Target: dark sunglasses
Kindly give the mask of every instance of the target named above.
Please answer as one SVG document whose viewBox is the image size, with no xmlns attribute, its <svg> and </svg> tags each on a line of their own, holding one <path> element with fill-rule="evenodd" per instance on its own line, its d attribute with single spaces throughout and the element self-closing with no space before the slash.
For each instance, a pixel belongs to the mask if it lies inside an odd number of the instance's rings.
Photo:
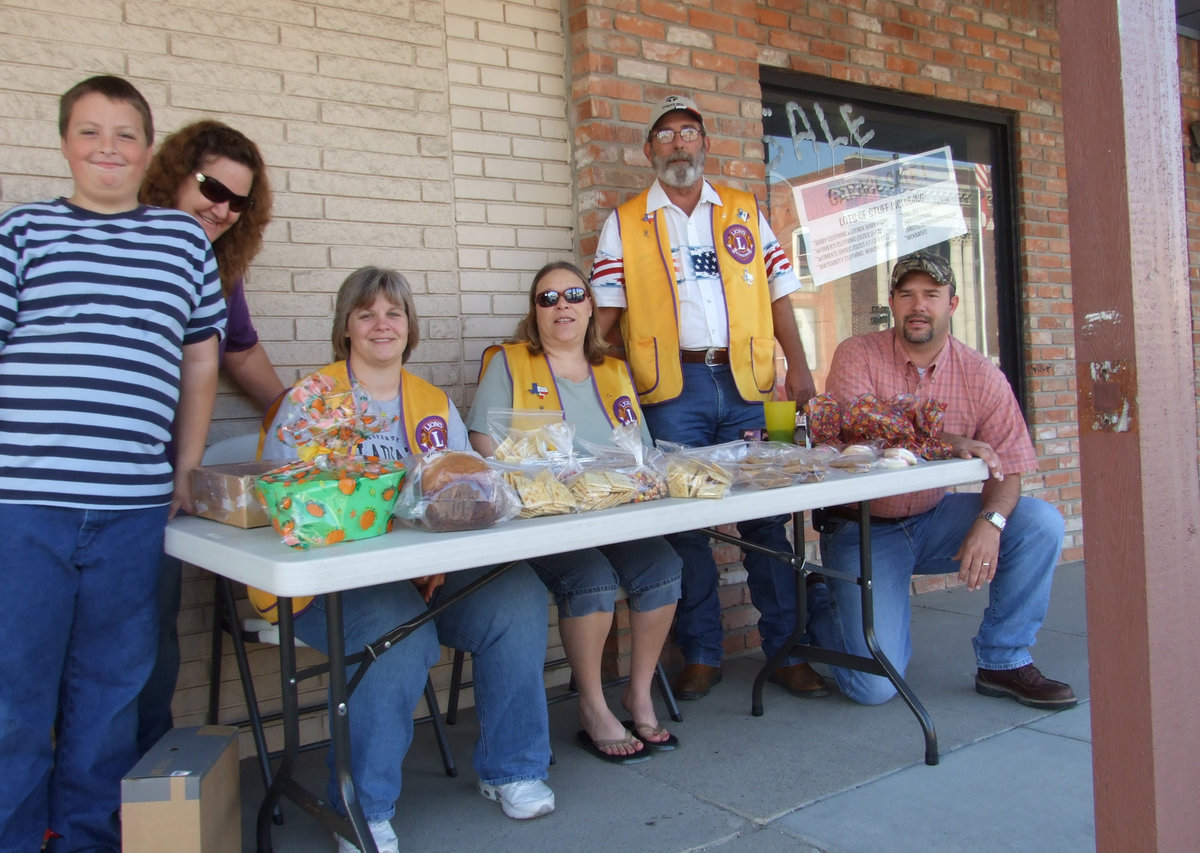
<svg viewBox="0 0 1200 853">
<path fill-rule="evenodd" d="M 248 195 L 244 196 L 235 194 L 227 187 L 216 179 L 197 171 L 194 176 L 204 197 L 215 204 L 228 202 L 230 211 L 240 213 L 254 204 L 253 199 Z"/>
<path fill-rule="evenodd" d="M 548 308 L 555 306 L 559 302 L 560 296 L 565 299 L 567 303 L 576 304 L 583 302 L 588 296 L 585 288 L 578 286 L 566 288 L 563 292 L 550 290 L 539 293 L 535 298 L 535 302 L 539 307 Z"/>
</svg>

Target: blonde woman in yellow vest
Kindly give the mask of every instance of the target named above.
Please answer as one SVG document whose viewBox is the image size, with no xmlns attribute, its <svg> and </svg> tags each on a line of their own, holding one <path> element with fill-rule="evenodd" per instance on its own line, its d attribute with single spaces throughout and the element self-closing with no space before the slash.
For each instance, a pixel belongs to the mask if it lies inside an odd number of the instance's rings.
<svg viewBox="0 0 1200 853">
<path fill-rule="evenodd" d="M 645 761 L 653 752 L 676 749 L 679 739 L 659 723 L 651 696 L 652 679 L 679 598 L 680 560 L 663 538 L 653 538 L 531 559 L 531 565 L 557 599 L 560 633 L 579 693 L 577 744 L 598 758 L 615 764 Z M 615 425 L 639 424 L 645 443 L 650 443 L 626 364 L 607 355 L 595 325 L 590 290 L 580 269 L 561 261 L 544 266 L 533 279 L 527 317 L 519 324 L 514 341 L 486 356 L 476 396 L 467 423 L 472 444 L 482 454 L 490 456 L 495 446 L 486 429 L 489 409 L 561 409 L 580 437 L 598 443 L 609 443 Z M 632 647 L 630 678 L 621 700 L 629 719 L 622 721 L 609 709 L 602 687 L 601 662 L 619 586 L 628 592 Z"/>
<path fill-rule="evenodd" d="M 738 439 L 765 426 L 762 404 L 773 389 L 775 343 L 787 358 L 787 398 L 805 403 L 815 390 L 788 296 L 800 283 L 751 193 L 711 184 L 703 176 L 710 141 L 699 106 L 689 98 L 673 94 L 652 109 L 643 152 L 657 176 L 651 187 L 614 210 L 602 228 L 591 275 L 601 333 L 623 343 L 652 436 L 694 447 Z M 707 536 L 694 532 L 667 537 L 683 560 L 682 596 L 677 611 L 674 636 L 686 663 L 673 688 L 678 699 L 699 699 L 720 681 L 724 641 L 717 569 Z M 751 599 L 761 615 L 759 627 L 763 651 L 770 655 L 788 643 L 796 623 L 795 578 L 790 566 L 752 550 L 743 557 Z M 791 657 L 770 678 L 796 696 L 827 696 L 826 684 L 806 662 Z M 790 551 L 783 516 L 739 524 L 741 538 L 775 550 Z M 822 601 L 812 601 L 810 612 L 832 618 Z"/>
<path fill-rule="evenodd" d="M 471 652 L 481 733 L 473 755 L 480 794 L 500 803 L 506 815 L 519 819 L 536 817 L 554 810 L 554 794 L 545 784 L 551 755 L 542 671 L 547 637 L 544 587 L 526 563 L 517 565 L 420 629 L 374 661 L 350 699 L 351 763 L 358 796 L 379 850 L 398 851 L 398 842 L 390 823 L 401 788 L 401 766 L 412 737 L 412 713 L 423 690 L 429 668 L 440 658 L 440 643 Z M 393 428 L 375 435 L 358 452 L 390 459 L 432 449 L 468 449 L 466 427 L 446 394 L 403 368 L 419 340 L 417 313 L 408 283 L 399 272 L 369 267 L 354 271 L 339 288 L 331 338 L 336 362 L 319 371 L 364 395 L 377 410 L 390 414 Z M 346 648 L 361 648 L 482 574 L 488 567 L 442 575 L 431 564 L 428 577 L 343 592 Z M 296 637 L 323 651 L 327 649 L 324 596 L 318 596 L 295 620 Z M 291 417 L 285 402 L 265 436 L 263 458 L 295 459 L 296 450 L 279 442 L 276 429 Z M 336 780 L 330 775 L 330 802 L 338 803 Z M 357 850 L 349 841 L 339 838 L 339 852 Z"/>
</svg>

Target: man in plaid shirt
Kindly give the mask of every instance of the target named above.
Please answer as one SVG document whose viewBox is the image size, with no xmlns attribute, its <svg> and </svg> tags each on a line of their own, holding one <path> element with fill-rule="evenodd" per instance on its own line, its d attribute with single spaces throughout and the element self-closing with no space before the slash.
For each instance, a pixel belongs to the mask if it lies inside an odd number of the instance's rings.
<svg viewBox="0 0 1200 853">
<path fill-rule="evenodd" d="M 972 591 L 989 583 L 989 605 L 973 642 L 977 661 L 976 690 L 984 696 L 1007 697 L 1029 706 L 1059 711 L 1078 702 L 1069 685 L 1043 677 L 1028 653 L 1048 608 L 1052 576 L 1061 554 L 1064 524 L 1058 509 L 1043 501 L 1021 495 L 1021 474 L 1036 471 L 1035 452 L 1018 404 L 1003 374 L 986 357 L 950 336 L 950 322 L 958 303 L 953 272 L 945 259 L 924 250 L 901 259 L 892 271 L 890 302 L 895 328 L 849 338 L 836 349 L 825 389 L 844 406 L 867 392 L 885 400 L 903 393 L 946 403 L 943 435 L 958 456 L 983 458 L 992 473 L 979 493 L 950 493 L 941 488 L 872 501 L 872 560 L 876 634 L 883 652 L 903 675 L 911 655 L 909 587 L 912 575 L 956 572 Z M 832 618 L 811 622 L 819 646 L 870 656 L 863 637 L 860 594 L 856 585 L 830 580 Z M 853 575 L 859 573 L 859 531 L 857 507 L 834 507 L 816 515 L 824 567 Z M 835 667 L 836 682 L 845 695 L 864 704 L 880 704 L 896 694 L 887 678 Z"/>
</svg>

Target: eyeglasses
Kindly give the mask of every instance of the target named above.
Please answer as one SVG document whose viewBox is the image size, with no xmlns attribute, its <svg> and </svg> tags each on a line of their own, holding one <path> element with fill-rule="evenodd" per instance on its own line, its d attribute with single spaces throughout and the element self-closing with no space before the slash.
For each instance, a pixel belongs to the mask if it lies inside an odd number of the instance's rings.
<svg viewBox="0 0 1200 853">
<path fill-rule="evenodd" d="M 239 213 L 253 205 L 254 201 L 249 195 L 244 196 L 233 193 L 230 189 L 216 179 L 197 171 L 194 176 L 199 185 L 200 192 L 207 199 L 215 204 L 228 203 L 231 211 Z"/>
<path fill-rule="evenodd" d="M 664 128 L 653 132 L 652 137 L 660 144 L 671 144 L 677 134 L 684 142 L 690 143 L 699 139 L 702 135 L 702 131 L 697 128 L 691 127 L 686 127 L 678 131 Z"/>
<path fill-rule="evenodd" d="M 582 303 L 586 299 L 588 294 L 584 287 L 574 286 L 561 291 L 546 290 L 540 293 L 535 297 L 535 302 L 539 307 L 550 308 L 558 304 L 560 297 L 565 299 L 567 303 L 574 304 Z"/>
</svg>

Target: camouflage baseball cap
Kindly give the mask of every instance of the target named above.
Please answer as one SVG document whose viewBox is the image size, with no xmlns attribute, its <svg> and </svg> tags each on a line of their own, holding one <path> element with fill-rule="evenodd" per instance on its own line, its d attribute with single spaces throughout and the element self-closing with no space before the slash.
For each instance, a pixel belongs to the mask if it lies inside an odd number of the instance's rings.
<svg viewBox="0 0 1200 853">
<path fill-rule="evenodd" d="M 937 255 L 926 251 L 919 251 L 901 258 L 896 264 L 892 271 L 891 278 L 891 290 L 895 290 L 908 274 L 915 272 L 922 272 L 928 275 L 941 285 L 947 286 L 954 290 L 956 286 L 954 275 L 948 261 Z"/>
</svg>

